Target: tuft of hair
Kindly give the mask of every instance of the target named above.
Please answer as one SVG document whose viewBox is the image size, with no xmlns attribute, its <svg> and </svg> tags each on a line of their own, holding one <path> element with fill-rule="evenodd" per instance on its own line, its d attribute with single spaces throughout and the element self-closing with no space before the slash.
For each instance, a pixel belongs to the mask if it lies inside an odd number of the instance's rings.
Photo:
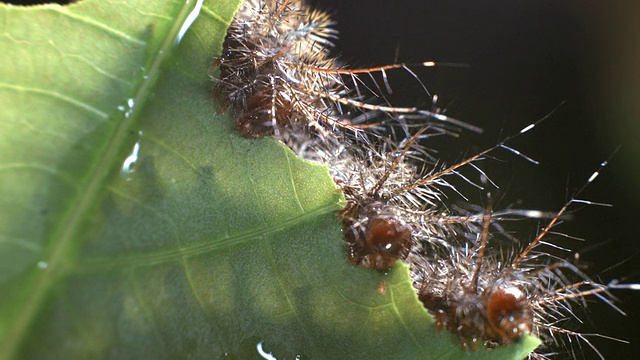
<svg viewBox="0 0 640 360">
<path fill-rule="evenodd" d="M 337 35 L 330 17 L 324 12 L 313 9 L 302 0 L 245 0 L 230 26 L 223 45 L 223 53 L 214 61 L 213 66 L 219 68 L 219 74 L 215 78 L 214 97 L 222 97 L 221 111 L 231 106 L 235 117 L 235 127 L 243 137 L 253 138 L 272 136 L 281 139 L 301 134 L 310 135 L 332 140 L 347 134 L 357 139 L 362 133 L 373 133 L 385 127 L 374 120 L 381 114 L 392 115 L 386 117 L 400 124 L 430 117 L 443 123 L 466 127 L 475 131 L 479 129 L 441 114 L 419 109 L 415 107 L 394 107 L 387 103 L 384 96 L 392 91 L 386 72 L 394 70 L 406 71 L 422 84 L 408 64 L 393 64 L 361 69 L 348 69 L 331 54 Z M 424 62 L 413 66 L 428 67 L 435 66 L 434 62 Z M 362 80 L 361 75 L 366 75 L 367 81 Z"/>
<path fill-rule="evenodd" d="M 549 221 L 529 243 L 520 241 L 507 247 L 493 243 L 502 233 L 492 231 L 494 219 L 490 207 L 485 212 L 482 230 L 476 233 L 476 239 L 461 247 L 453 245 L 435 247 L 433 243 L 426 243 L 421 253 L 413 257 L 412 276 L 420 300 L 434 316 L 439 329 L 446 329 L 458 337 L 465 349 L 474 350 L 481 346 L 493 347 L 514 342 L 526 334 L 532 334 L 543 339 L 543 350 L 560 346 L 575 359 L 583 344 L 592 349 L 601 359 L 605 358 L 589 340 L 593 337 L 608 337 L 598 334 L 582 333 L 571 328 L 573 322 L 580 322 L 579 314 L 587 309 L 587 297 L 595 297 L 624 314 L 614 303 L 614 298 L 609 290 L 621 289 L 640 290 L 640 284 L 621 284 L 615 279 L 606 284 L 598 282 L 584 273 L 576 257 L 562 258 L 549 251 L 557 247 L 549 237 L 556 233 L 551 231 L 573 204 L 598 204 L 576 198 L 586 185 L 586 183 Z M 548 359 L 554 354 L 535 353 L 530 354 L 531 359 Z M 600 169 L 588 180 L 587 185 L 599 174 Z"/>
</svg>

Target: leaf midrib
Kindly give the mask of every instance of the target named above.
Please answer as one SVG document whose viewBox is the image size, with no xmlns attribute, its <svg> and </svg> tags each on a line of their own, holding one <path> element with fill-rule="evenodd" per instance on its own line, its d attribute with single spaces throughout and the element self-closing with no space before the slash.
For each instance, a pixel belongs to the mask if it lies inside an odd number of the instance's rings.
<svg viewBox="0 0 640 360">
<path fill-rule="evenodd" d="M 37 272 L 29 283 L 28 288 L 23 290 L 27 294 L 24 300 L 18 308 L 18 313 L 12 318 L 7 326 L 6 336 L 1 347 L 3 350 L 0 359 L 9 359 L 14 358 L 16 352 L 49 290 L 57 280 L 64 276 L 66 270 L 61 265 L 73 241 L 74 237 L 80 228 L 86 214 L 100 198 L 102 188 L 105 181 L 111 173 L 120 153 L 121 148 L 128 136 L 129 130 L 139 117 L 146 103 L 162 72 L 162 66 L 176 49 L 175 40 L 181 27 L 194 5 L 187 2 L 180 7 L 179 13 L 175 16 L 176 20 L 168 30 L 156 53 L 152 55 L 146 79 L 140 78 L 133 94 L 130 98 L 134 100 L 137 109 L 129 117 L 122 113 L 111 117 L 111 121 L 119 122 L 102 152 L 88 172 L 88 180 L 80 186 L 77 196 L 69 202 L 69 208 L 61 218 L 58 229 L 51 235 L 48 248 L 43 252 L 42 261 L 48 262 L 47 270 Z M 68 12 L 63 12 L 64 16 L 69 16 Z"/>
</svg>

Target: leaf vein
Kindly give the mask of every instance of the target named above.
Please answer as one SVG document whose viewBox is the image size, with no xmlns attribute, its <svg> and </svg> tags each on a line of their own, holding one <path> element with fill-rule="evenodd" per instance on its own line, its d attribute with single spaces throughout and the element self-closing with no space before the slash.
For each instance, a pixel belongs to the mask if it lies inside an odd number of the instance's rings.
<svg viewBox="0 0 640 360">
<path fill-rule="evenodd" d="M 305 210 L 301 203 L 298 192 L 296 187 L 291 164 L 290 152 L 289 151 L 285 151 L 284 147 L 282 150 L 284 151 L 287 161 L 287 166 L 294 196 L 298 205 L 302 212 L 305 212 Z"/>
<path fill-rule="evenodd" d="M 89 25 L 104 31 L 117 37 L 136 44 L 145 46 L 148 42 L 146 42 L 119 30 L 113 28 L 104 23 L 95 20 L 88 17 L 82 16 L 75 13 L 69 10 L 65 7 L 56 7 L 51 10 L 56 11 L 70 18 L 78 21 L 87 25 Z"/>
<path fill-rule="evenodd" d="M 261 244 L 268 259 L 269 266 L 273 275 L 277 282 L 282 294 L 283 294 L 288 305 L 295 317 L 297 323 L 299 323 L 305 338 L 306 338 L 311 347 L 315 348 L 315 345 L 304 323 L 297 312 L 295 307 L 290 298 L 289 293 L 283 283 L 273 258 L 272 251 L 271 247 L 263 240 Z"/>
<path fill-rule="evenodd" d="M 16 245 L 18 247 L 37 253 L 42 249 L 42 246 L 26 239 L 23 239 L 11 236 L 5 235 L 0 234 L 0 243 Z"/>
<path fill-rule="evenodd" d="M 408 327 L 400 313 L 396 302 L 394 297 L 395 293 L 394 289 L 390 286 L 389 290 L 391 298 L 391 303 L 393 310 L 401 324 L 412 340 L 417 348 L 418 348 L 424 357 L 427 358 L 427 354 L 421 343 L 417 340 L 413 333 Z"/>
<path fill-rule="evenodd" d="M 0 172 L 4 171 L 21 170 L 27 169 L 36 170 L 49 174 L 66 184 L 75 189 L 75 181 L 63 175 L 62 172 L 55 168 L 40 164 L 33 163 L 19 162 L 14 163 L 0 164 Z"/>
<path fill-rule="evenodd" d="M 92 113 L 105 120 L 109 119 L 108 114 L 103 111 L 92 106 L 86 103 L 73 98 L 54 90 L 39 89 L 39 88 L 23 86 L 24 85 L 16 85 L 5 83 L 0 83 L 0 88 L 10 89 L 17 91 L 37 94 L 47 96 L 59 100 L 61 100 L 76 107 L 80 108 Z"/>
<path fill-rule="evenodd" d="M 279 222 L 272 226 L 260 227 L 251 231 L 242 233 L 215 241 L 207 241 L 198 243 L 186 244 L 183 248 L 167 250 L 163 249 L 155 252 L 125 256 L 118 258 L 111 257 L 105 258 L 90 258 L 84 257 L 78 264 L 75 270 L 80 272 L 94 270 L 104 270 L 116 267 L 138 267 L 155 265 L 170 262 L 174 262 L 183 256 L 191 256 L 200 255 L 249 242 L 271 233 L 278 232 L 289 227 L 294 226 L 310 218 L 314 218 L 337 210 L 338 205 L 334 203 L 328 203 L 313 210 Z"/>
<path fill-rule="evenodd" d="M 227 20 L 223 18 L 216 12 L 212 10 L 205 5 L 203 5 L 202 9 L 202 13 L 206 14 L 211 18 L 223 24 L 227 27 L 230 25 L 231 20 Z"/>
<path fill-rule="evenodd" d="M 136 279 L 134 269 L 130 273 L 129 278 L 133 293 L 136 301 L 142 312 L 149 323 L 152 327 L 156 338 L 159 344 L 164 344 L 165 342 L 161 333 L 159 327 L 156 322 L 150 309 L 146 305 L 143 299 L 143 295 L 140 290 L 138 282 Z"/>
<path fill-rule="evenodd" d="M 149 140 L 172 153 L 182 160 L 198 174 L 203 178 L 206 178 L 206 174 L 199 170 L 199 169 L 195 164 L 195 162 L 191 161 L 188 157 L 183 154 L 154 136 L 147 133 L 145 133 L 144 138 Z"/>
</svg>

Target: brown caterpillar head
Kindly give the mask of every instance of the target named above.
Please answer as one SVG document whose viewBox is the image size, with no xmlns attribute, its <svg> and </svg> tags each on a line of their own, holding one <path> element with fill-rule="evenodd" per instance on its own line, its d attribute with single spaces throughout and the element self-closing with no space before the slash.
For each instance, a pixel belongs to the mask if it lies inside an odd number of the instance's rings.
<svg viewBox="0 0 640 360">
<path fill-rule="evenodd" d="M 407 257 L 411 244 L 411 228 L 400 221 L 394 218 L 381 217 L 370 220 L 368 226 L 365 236 L 365 252 L 369 254 L 369 259 L 370 267 L 380 270 L 385 270 L 389 268 L 399 259 L 403 259 Z"/>
<path fill-rule="evenodd" d="M 361 265 L 365 267 L 382 271 L 387 270 L 399 259 L 404 259 L 408 256 L 411 246 L 412 232 L 411 227 L 405 224 L 400 220 L 394 217 L 389 216 L 373 215 L 361 224 L 354 223 L 353 219 L 344 218 L 345 235 L 348 246 L 348 254 L 350 262 L 356 265 Z"/>
<path fill-rule="evenodd" d="M 510 343 L 518 339 L 524 335 L 532 333 L 533 321 L 533 312 L 528 302 L 525 294 L 517 286 L 512 285 L 495 289 L 491 288 L 486 290 L 484 295 L 486 316 L 488 325 L 487 330 L 487 337 L 491 338 L 505 344 Z"/>
</svg>

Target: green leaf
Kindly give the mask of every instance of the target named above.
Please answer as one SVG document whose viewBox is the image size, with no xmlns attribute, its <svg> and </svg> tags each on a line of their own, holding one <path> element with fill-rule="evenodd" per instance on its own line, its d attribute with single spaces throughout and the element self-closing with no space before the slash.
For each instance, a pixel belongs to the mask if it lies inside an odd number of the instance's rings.
<svg viewBox="0 0 640 360">
<path fill-rule="evenodd" d="M 324 166 L 306 163 L 273 139 L 247 140 L 235 135 L 229 116 L 216 115 L 219 106 L 211 98 L 211 61 L 220 51 L 225 32 L 239 4 L 239 0 L 206 0 L 198 19 L 177 46 L 177 37 L 195 1 L 111 1 L 85 0 L 69 6 L 48 5 L 25 8 L 0 4 L 0 295 L 0 359 L 139 358 L 259 358 L 255 346 L 260 342 L 279 359 L 366 358 L 489 358 L 502 359 L 523 358 L 539 341 L 529 337 L 517 345 L 466 354 L 451 334 L 438 334 L 430 316 L 418 302 L 403 264 L 386 275 L 348 265 L 336 213 L 343 199 Z M 388 286 L 385 296 L 375 290 L 383 278 Z"/>
</svg>

